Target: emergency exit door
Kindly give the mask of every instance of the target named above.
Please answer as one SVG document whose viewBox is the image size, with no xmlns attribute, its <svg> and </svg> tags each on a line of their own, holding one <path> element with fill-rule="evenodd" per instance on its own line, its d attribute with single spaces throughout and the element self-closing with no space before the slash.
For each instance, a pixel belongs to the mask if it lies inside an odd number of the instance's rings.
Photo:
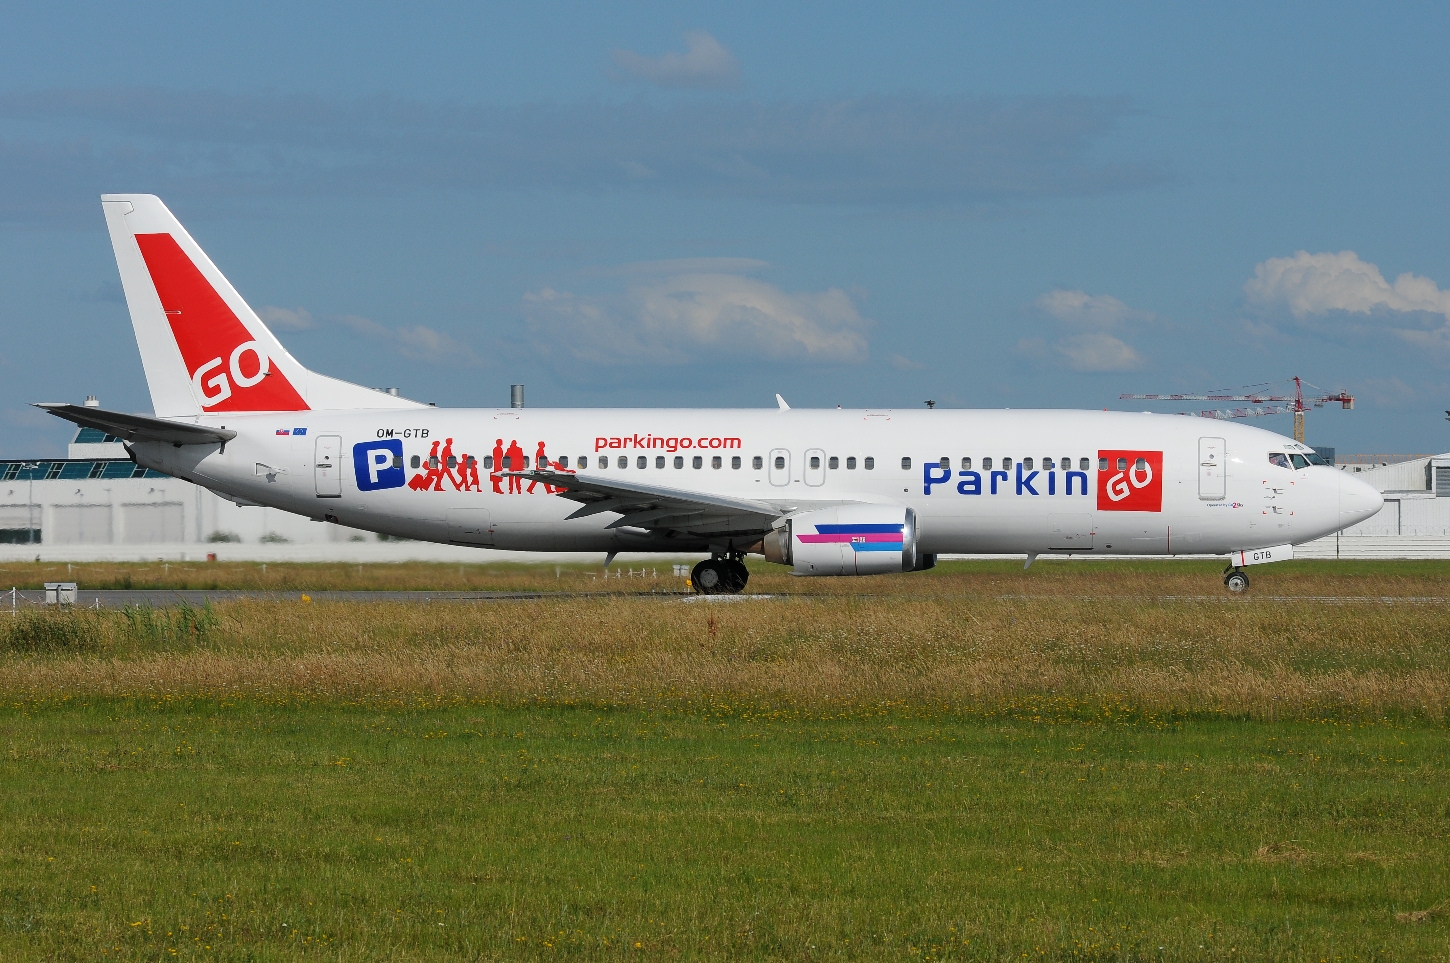
<svg viewBox="0 0 1450 963">
<path fill-rule="evenodd" d="M 1225 443 L 1223 438 L 1211 437 L 1200 437 L 1199 442 L 1199 456 L 1198 460 L 1199 496 L 1201 500 L 1220 500 L 1225 498 L 1226 489 L 1225 470 Z"/>
<path fill-rule="evenodd" d="M 341 437 L 337 435 L 320 435 L 316 437 L 314 470 L 317 497 L 342 497 L 341 451 Z"/>
</svg>

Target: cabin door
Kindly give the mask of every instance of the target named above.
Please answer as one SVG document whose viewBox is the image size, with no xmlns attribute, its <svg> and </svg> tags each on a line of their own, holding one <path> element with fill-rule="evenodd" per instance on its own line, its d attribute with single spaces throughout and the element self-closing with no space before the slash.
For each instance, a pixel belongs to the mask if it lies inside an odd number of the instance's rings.
<svg viewBox="0 0 1450 963">
<path fill-rule="evenodd" d="M 1223 438 L 1213 437 L 1200 437 L 1199 442 L 1198 473 L 1199 487 L 1199 499 L 1204 500 L 1221 500 L 1225 498 L 1226 489 L 1225 472 L 1225 443 Z"/>
<path fill-rule="evenodd" d="M 342 491 L 341 456 L 341 437 L 337 435 L 318 435 L 316 439 L 314 468 L 316 491 L 317 497 L 341 497 Z"/>
</svg>

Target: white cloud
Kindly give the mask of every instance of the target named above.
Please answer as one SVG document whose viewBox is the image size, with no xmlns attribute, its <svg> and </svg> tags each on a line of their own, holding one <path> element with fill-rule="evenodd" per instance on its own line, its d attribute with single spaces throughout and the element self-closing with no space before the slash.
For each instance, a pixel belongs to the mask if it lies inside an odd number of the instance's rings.
<svg viewBox="0 0 1450 963">
<path fill-rule="evenodd" d="M 315 327 L 315 322 L 310 312 L 303 308 L 288 309 L 270 305 L 261 307 L 257 313 L 261 320 L 269 326 L 282 328 L 290 330 L 306 330 Z"/>
<path fill-rule="evenodd" d="M 1126 321 L 1140 320 L 1147 321 L 1155 319 L 1152 313 L 1133 309 L 1120 300 L 1109 295 L 1090 295 L 1080 290 L 1055 289 L 1038 297 L 1032 304 L 1042 312 L 1065 323 L 1102 328 L 1116 327 Z"/>
<path fill-rule="evenodd" d="M 1101 331 L 1094 331 L 1084 335 L 1070 335 L 1050 341 L 1046 338 L 1023 338 L 1016 343 L 1016 355 L 1036 361 L 1087 373 L 1104 373 L 1108 371 L 1134 371 L 1143 366 L 1143 357 L 1127 342 Z"/>
<path fill-rule="evenodd" d="M 645 81 L 665 88 L 717 88 L 735 86 L 739 81 L 739 64 L 734 56 L 709 34 L 703 31 L 690 31 L 683 36 L 688 49 L 684 53 L 669 52 L 656 57 L 645 56 L 631 51 L 616 49 L 611 54 L 612 60 L 626 78 Z"/>
<path fill-rule="evenodd" d="M 1081 372 L 1121 372 L 1139 369 L 1143 364 L 1143 359 L 1134 348 L 1118 338 L 1102 332 L 1093 332 L 1065 337 L 1052 342 L 1051 347 L 1065 362 L 1070 369 Z"/>
<path fill-rule="evenodd" d="M 524 310 L 534 345 L 547 354 L 566 354 L 580 361 L 619 364 L 685 364 L 729 358 L 770 362 L 853 363 L 864 361 L 868 352 L 865 331 L 869 326 L 845 291 L 835 288 L 819 292 L 786 292 L 771 284 L 737 274 L 688 270 L 669 275 L 666 263 L 650 265 L 661 276 L 638 281 L 619 294 L 580 296 L 547 288 L 524 295 Z"/>
<path fill-rule="evenodd" d="M 1243 287 L 1248 300 L 1257 304 L 1287 307 L 1297 319 L 1334 311 L 1368 314 L 1378 311 L 1435 313 L 1450 318 L 1450 291 L 1441 291 L 1434 281 L 1407 272 L 1400 275 L 1390 285 L 1375 264 L 1364 261 L 1353 251 L 1313 254 L 1301 250 L 1292 257 L 1268 259 L 1255 267 L 1255 275 Z"/>
<path fill-rule="evenodd" d="M 1039 362 L 1054 362 L 1058 365 L 1078 372 L 1118 372 L 1136 370 L 1144 365 L 1144 359 L 1133 347 L 1119 337 L 1107 333 L 1109 329 L 1119 329 L 1136 322 L 1151 322 L 1157 318 L 1150 312 L 1134 309 L 1112 295 L 1090 295 L 1081 290 L 1055 289 L 1034 299 L 1032 307 L 1077 333 L 1068 333 L 1052 339 L 1038 337 L 1021 339 L 1015 349 L 1019 356 Z"/>
<path fill-rule="evenodd" d="M 400 355 L 413 360 L 456 367 L 479 366 L 482 362 L 471 347 L 446 334 L 422 325 L 405 326 L 390 328 L 369 319 L 354 315 L 343 315 L 334 319 L 358 335 L 390 344 Z"/>
<path fill-rule="evenodd" d="M 902 355 L 895 353 L 890 353 L 887 359 L 892 368 L 902 371 L 924 370 L 926 365 L 912 360 Z"/>
</svg>

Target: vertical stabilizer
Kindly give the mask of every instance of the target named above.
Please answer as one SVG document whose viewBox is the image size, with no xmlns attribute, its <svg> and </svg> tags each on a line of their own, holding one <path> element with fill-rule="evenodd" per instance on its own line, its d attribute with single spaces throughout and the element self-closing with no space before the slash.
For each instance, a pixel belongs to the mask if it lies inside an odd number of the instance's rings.
<svg viewBox="0 0 1450 963">
<path fill-rule="evenodd" d="M 151 195 L 103 195 L 102 202 L 155 411 L 162 418 L 227 412 L 300 411 L 313 409 L 418 407 L 417 403 L 308 371 L 290 355 L 159 199 Z"/>
</svg>

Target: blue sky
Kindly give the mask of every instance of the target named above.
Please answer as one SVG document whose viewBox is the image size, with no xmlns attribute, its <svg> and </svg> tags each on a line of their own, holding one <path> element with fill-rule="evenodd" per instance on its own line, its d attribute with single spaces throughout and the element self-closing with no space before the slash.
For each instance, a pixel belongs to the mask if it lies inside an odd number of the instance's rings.
<svg viewBox="0 0 1450 963">
<path fill-rule="evenodd" d="M 321 371 L 446 405 L 506 404 L 508 383 L 527 382 L 531 405 L 768 406 L 777 390 L 798 406 L 1124 407 L 1120 392 L 1198 391 L 1303 378 L 1358 395 L 1357 410 L 1311 413 L 1309 440 L 1348 452 L 1438 451 L 1450 447 L 1450 239 L 1445 232 L 1448 87 L 1440 76 L 1450 17 L 1435 5 L 1012 5 L 540 4 L 484 9 L 468 4 L 54 4 L 0 12 L 0 413 L 0 455 L 59 453 L 68 433 L 26 404 L 98 394 L 109 408 L 150 407 L 97 201 L 100 192 L 158 192 L 301 361 Z M 1287 416 L 1257 422 L 1287 433 Z"/>
</svg>

